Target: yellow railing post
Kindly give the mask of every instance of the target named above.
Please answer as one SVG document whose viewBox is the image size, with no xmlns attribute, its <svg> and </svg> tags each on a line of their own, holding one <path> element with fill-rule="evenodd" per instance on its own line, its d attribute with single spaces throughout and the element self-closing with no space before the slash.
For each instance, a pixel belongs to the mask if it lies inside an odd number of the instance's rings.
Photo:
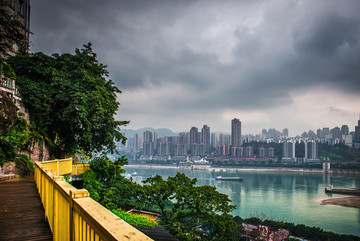
<svg viewBox="0 0 360 241">
<path fill-rule="evenodd" d="M 76 230 L 80 232 L 78 233 L 81 233 L 80 226 L 78 220 L 79 219 L 78 216 L 74 210 L 74 199 L 81 198 L 85 198 L 90 196 L 87 190 L 85 189 L 80 189 L 82 190 L 70 191 L 71 202 L 70 213 L 70 234 L 71 232 L 70 240 L 72 241 L 76 240 L 75 237 L 75 232 Z"/>
</svg>

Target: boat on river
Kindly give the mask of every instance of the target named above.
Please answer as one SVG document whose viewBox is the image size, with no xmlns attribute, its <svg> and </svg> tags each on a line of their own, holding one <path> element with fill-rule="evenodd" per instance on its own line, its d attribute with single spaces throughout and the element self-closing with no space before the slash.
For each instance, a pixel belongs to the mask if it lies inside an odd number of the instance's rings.
<svg viewBox="0 0 360 241">
<path fill-rule="evenodd" d="M 234 181 L 243 181 L 243 178 L 239 177 L 226 177 L 218 176 L 214 179 L 219 180 Z"/>
</svg>

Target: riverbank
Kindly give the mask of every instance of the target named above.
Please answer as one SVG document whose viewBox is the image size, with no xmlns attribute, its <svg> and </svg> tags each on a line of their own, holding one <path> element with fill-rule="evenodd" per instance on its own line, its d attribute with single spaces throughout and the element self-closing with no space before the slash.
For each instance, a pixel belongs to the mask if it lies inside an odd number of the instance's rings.
<svg viewBox="0 0 360 241">
<path fill-rule="evenodd" d="M 335 205 L 339 206 L 356 208 L 360 209 L 360 197 L 335 197 L 337 198 L 332 198 L 319 200 L 321 206 L 322 205 Z"/>
<path fill-rule="evenodd" d="M 206 170 L 213 171 L 224 171 L 228 170 L 237 171 L 247 171 L 268 172 L 286 172 L 307 173 L 323 173 L 323 169 L 298 168 L 290 168 L 272 167 L 266 168 L 268 167 L 232 167 L 220 166 L 216 167 L 212 166 L 213 167 L 207 167 Z M 185 166 L 165 165 L 156 165 L 158 164 L 153 165 L 147 164 L 130 164 L 126 166 L 134 167 L 151 168 L 172 169 L 193 169 L 189 166 Z M 352 174 L 360 174 L 360 170 L 353 171 L 347 170 L 331 170 L 330 174 L 331 173 Z M 197 168 L 192 168 L 195 169 Z"/>
</svg>

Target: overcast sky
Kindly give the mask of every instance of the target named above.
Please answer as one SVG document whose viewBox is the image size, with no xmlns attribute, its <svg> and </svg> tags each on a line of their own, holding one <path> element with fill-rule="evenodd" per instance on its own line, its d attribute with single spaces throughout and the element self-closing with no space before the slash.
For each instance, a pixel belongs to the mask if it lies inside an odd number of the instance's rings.
<svg viewBox="0 0 360 241">
<path fill-rule="evenodd" d="M 109 66 L 110 77 L 123 92 L 118 98 L 121 105 L 117 115 L 117 119 L 132 121 L 126 128 L 135 129 L 144 127 L 167 128 L 177 131 L 188 131 L 193 126 L 201 128 L 205 123 L 214 131 L 230 132 L 230 119 L 239 118 L 242 122 L 243 134 L 258 134 L 264 128 L 289 129 L 291 137 L 308 130 L 326 127 L 332 127 L 348 124 L 352 132 L 359 117 L 360 101 L 360 1 L 356 0 L 206 0 L 145 0 L 141 1 L 99 0 L 31 0 L 31 52 L 57 53 L 72 52 L 90 41 L 101 62 Z"/>
</svg>

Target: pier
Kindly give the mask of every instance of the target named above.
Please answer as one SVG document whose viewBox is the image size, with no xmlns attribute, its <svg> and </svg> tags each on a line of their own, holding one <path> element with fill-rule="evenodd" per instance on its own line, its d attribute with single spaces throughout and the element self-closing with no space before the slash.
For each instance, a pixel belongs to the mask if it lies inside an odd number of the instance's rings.
<svg viewBox="0 0 360 241">
<path fill-rule="evenodd" d="M 358 189 L 334 189 L 331 185 L 325 188 L 325 193 L 333 193 L 337 194 L 354 195 L 360 195 L 360 190 Z"/>
</svg>

